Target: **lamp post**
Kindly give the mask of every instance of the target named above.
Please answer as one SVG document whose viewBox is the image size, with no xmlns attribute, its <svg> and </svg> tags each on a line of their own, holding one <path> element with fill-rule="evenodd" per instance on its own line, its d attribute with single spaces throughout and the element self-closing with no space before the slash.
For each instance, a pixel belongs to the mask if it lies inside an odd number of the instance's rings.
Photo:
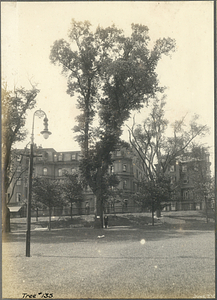
<svg viewBox="0 0 217 300">
<path fill-rule="evenodd" d="M 44 115 L 44 129 L 41 133 L 45 139 L 47 139 L 51 133 L 51 132 L 48 131 L 48 120 L 45 112 L 40 109 L 34 112 L 33 117 L 32 129 L 31 140 L 30 148 L 29 165 L 28 184 L 28 189 L 27 216 L 27 222 L 26 241 L 26 257 L 30 257 L 30 240 L 31 220 L 31 207 L 32 187 L 32 183 L 33 165 L 33 160 L 34 154 L 33 154 L 34 134 L 34 122 L 35 116 L 42 118 Z"/>
</svg>

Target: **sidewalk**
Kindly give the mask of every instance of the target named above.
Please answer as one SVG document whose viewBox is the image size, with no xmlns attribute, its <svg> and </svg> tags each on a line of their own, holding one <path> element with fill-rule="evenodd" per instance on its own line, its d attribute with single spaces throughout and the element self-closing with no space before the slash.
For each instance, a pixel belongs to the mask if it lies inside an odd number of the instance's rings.
<svg viewBox="0 0 217 300">
<path fill-rule="evenodd" d="M 202 227 L 206 220 L 200 211 L 163 211 L 160 218 L 155 217 L 155 223 L 159 228 L 162 225 L 174 226 L 185 225 L 196 223 Z M 109 228 L 117 228 L 121 226 L 134 227 L 141 227 L 148 225 L 152 225 L 151 213 L 147 212 L 141 213 L 132 213 L 128 213 L 118 214 L 107 214 L 109 218 Z M 91 214 L 89 215 L 73 216 L 71 221 L 70 216 L 52 216 L 51 221 L 52 221 L 51 226 L 52 229 L 57 228 L 61 229 L 66 228 L 72 228 L 93 227 L 94 216 L 95 215 Z M 37 222 L 35 217 L 32 217 L 31 222 L 31 231 L 43 231 L 48 230 L 48 225 L 49 217 L 39 217 Z M 26 218 L 11 218 L 11 232 L 26 231 Z M 215 221 L 210 219 L 210 225 Z"/>
</svg>

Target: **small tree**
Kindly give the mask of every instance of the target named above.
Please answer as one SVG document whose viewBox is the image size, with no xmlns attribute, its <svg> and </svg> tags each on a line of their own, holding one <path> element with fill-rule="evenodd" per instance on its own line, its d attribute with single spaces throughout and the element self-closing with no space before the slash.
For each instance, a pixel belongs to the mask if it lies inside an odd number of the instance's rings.
<svg viewBox="0 0 217 300">
<path fill-rule="evenodd" d="M 6 83 L 4 83 L 2 87 L 1 95 L 2 105 L 2 231 L 6 232 L 10 231 L 10 212 L 8 208 L 7 198 L 6 195 L 9 187 L 12 181 L 10 179 L 13 175 L 11 173 L 12 153 L 11 153 L 13 145 L 17 142 L 23 141 L 25 138 L 27 133 L 25 129 L 26 114 L 28 110 L 34 108 L 36 101 L 36 97 L 39 92 L 40 91 L 33 86 L 31 90 L 27 90 L 23 88 L 15 88 L 13 92 L 8 90 Z"/>
<path fill-rule="evenodd" d="M 160 212 L 166 205 L 171 199 L 171 195 L 170 178 L 166 176 L 163 174 L 158 174 L 158 177 L 152 180 L 146 181 L 145 180 L 140 183 L 140 191 L 138 196 L 137 194 L 137 201 L 139 200 L 140 204 L 144 207 L 149 209 L 152 213 L 152 225 L 154 225 L 154 212 L 158 211 Z"/>
<path fill-rule="evenodd" d="M 51 217 L 52 209 L 53 207 L 57 207 L 63 204 L 63 200 L 61 196 L 61 189 L 60 184 L 56 181 L 45 178 L 37 177 L 33 179 L 32 190 L 33 194 L 33 198 L 35 203 L 39 202 L 48 207 L 49 211 L 49 230 L 51 230 Z"/>
<path fill-rule="evenodd" d="M 63 198 L 66 202 L 70 203 L 70 210 L 71 220 L 72 218 L 72 207 L 73 203 L 76 203 L 76 205 L 78 208 L 78 213 L 81 214 L 81 206 L 83 198 L 83 193 L 82 195 L 83 189 L 82 184 L 79 180 L 79 175 L 75 173 L 76 174 L 70 174 L 67 172 L 65 172 L 64 175 L 64 184 L 61 185 L 61 188 L 63 192 Z"/>
</svg>

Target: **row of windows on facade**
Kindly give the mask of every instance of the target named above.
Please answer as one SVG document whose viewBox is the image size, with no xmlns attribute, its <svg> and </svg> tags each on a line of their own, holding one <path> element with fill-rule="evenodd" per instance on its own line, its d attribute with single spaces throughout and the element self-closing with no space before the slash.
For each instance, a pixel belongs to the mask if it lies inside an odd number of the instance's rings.
<svg viewBox="0 0 217 300">
<path fill-rule="evenodd" d="M 44 176 L 48 175 L 48 170 L 45 166 L 43 169 L 43 174 Z M 63 169 L 58 169 L 58 176 L 63 176 Z M 123 164 L 123 166 L 122 171 L 125 172 L 127 171 L 127 164 Z M 72 168 L 71 171 L 72 174 L 76 172 L 78 169 L 79 168 Z M 114 173 L 114 166 L 111 166 L 111 172 Z"/>
<path fill-rule="evenodd" d="M 63 153 L 59 153 L 61 154 L 54 154 L 54 161 L 63 161 L 64 156 Z M 75 153 L 71 154 L 71 160 L 80 160 L 81 157 L 79 153 Z M 17 161 L 20 162 L 22 158 L 22 155 L 18 155 L 17 157 Z"/>
<path fill-rule="evenodd" d="M 124 180 L 122 181 L 123 189 L 128 189 L 129 187 L 129 180 Z M 19 179 L 18 179 L 16 184 L 19 186 L 21 186 L 22 180 L 20 177 Z M 133 190 L 136 191 L 137 191 L 137 184 L 135 183 L 133 183 Z M 59 179 L 59 181 L 62 185 L 64 183 L 64 179 Z M 90 189 L 89 186 L 86 190 L 87 191 L 91 190 Z M 25 180 L 25 184 L 27 187 L 26 181 L 26 177 Z"/>
<path fill-rule="evenodd" d="M 181 168 L 182 173 L 183 172 L 187 172 L 187 165 L 182 165 Z M 169 171 L 171 172 L 175 172 L 175 166 L 173 165 L 169 167 Z"/>
<path fill-rule="evenodd" d="M 172 176 L 170 179 L 170 183 L 173 184 L 177 181 L 176 176 Z M 187 184 L 189 181 L 189 179 L 185 178 L 181 181 L 185 184 Z"/>
<path fill-rule="evenodd" d="M 185 164 L 181 166 L 181 171 L 183 172 L 187 172 L 188 170 L 187 165 Z M 169 171 L 171 172 L 175 172 L 175 166 L 173 165 L 169 167 Z M 194 167 L 194 171 L 198 171 L 198 165 L 195 165 Z M 204 167 L 204 170 L 208 170 L 207 167 Z"/>
<path fill-rule="evenodd" d="M 65 154 L 65 157 L 63 153 L 58 153 L 60 154 L 54 154 L 54 161 L 59 161 L 68 160 L 70 154 L 69 153 Z M 79 160 L 81 159 L 81 155 L 78 153 L 72 153 L 71 156 L 71 160 Z M 115 156 L 120 157 L 124 155 L 124 153 L 123 153 L 119 150 L 118 150 L 113 153 Z M 22 155 L 17 155 L 17 161 L 21 161 Z M 127 154 L 129 155 L 129 151 Z"/>
<path fill-rule="evenodd" d="M 136 170 L 136 175 L 134 172 L 134 174 L 138 180 L 139 177 L 141 180 L 142 175 L 142 171 L 141 173 L 137 168 Z M 129 171 L 128 168 L 130 167 L 126 164 L 123 164 L 122 167 L 122 171 L 125 172 Z M 115 172 L 115 168 L 113 164 L 110 168 L 111 173 L 114 173 Z"/>
<path fill-rule="evenodd" d="M 48 168 L 46 167 L 44 167 L 42 171 L 42 175 L 45 176 L 49 175 L 48 174 Z M 65 169 L 58 169 L 58 175 L 59 177 L 63 176 L 63 170 Z M 125 164 L 123 164 L 123 172 L 126 172 L 127 170 L 127 165 Z M 79 169 L 77 168 L 72 168 L 71 171 L 72 175 L 73 174 Z M 138 172 L 138 168 L 137 170 L 136 175 L 137 178 L 141 177 L 141 173 Z M 21 185 L 21 178 L 18 178 L 17 183 L 17 185 Z M 114 171 L 114 166 L 112 166 L 111 168 L 112 174 Z M 20 169 L 19 171 L 21 171 Z"/>
</svg>

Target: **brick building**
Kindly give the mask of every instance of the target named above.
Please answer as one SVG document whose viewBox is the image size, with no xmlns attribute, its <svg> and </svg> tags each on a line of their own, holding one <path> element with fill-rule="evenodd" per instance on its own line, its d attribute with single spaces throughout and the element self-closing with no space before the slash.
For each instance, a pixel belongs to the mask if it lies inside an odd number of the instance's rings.
<svg viewBox="0 0 217 300">
<path fill-rule="evenodd" d="M 143 175 L 142 166 L 140 160 L 129 150 L 123 148 L 112 153 L 113 163 L 109 170 L 110 173 L 114 173 L 119 177 L 120 182 L 117 188 L 121 192 L 121 196 L 118 197 L 115 209 L 120 211 L 124 207 L 125 211 L 134 206 L 131 195 L 137 191 L 137 184 Z M 64 170 L 71 174 L 79 170 L 80 151 L 70 151 L 58 152 L 52 148 L 35 148 L 34 153 L 35 157 L 34 162 L 33 176 L 46 177 L 52 180 L 59 180 L 60 182 L 64 180 Z M 11 196 L 9 207 L 12 212 L 17 212 L 21 207 L 24 202 L 26 202 L 27 197 L 28 179 L 28 169 L 29 161 L 28 152 L 21 149 L 16 149 L 15 152 L 16 153 L 13 165 L 13 169 L 12 171 L 15 175 L 8 193 L 8 200 Z M 82 205 L 83 209 L 88 201 L 90 208 L 90 212 L 94 212 L 95 202 L 95 197 L 89 187 L 84 192 L 84 202 Z"/>
<path fill-rule="evenodd" d="M 191 153 L 187 153 L 181 156 L 171 163 L 167 171 L 171 179 L 171 184 L 173 191 L 173 201 L 172 203 L 173 209 L 177 210 L 202 209 L 204 205 L 204 196 L 198 192 L 198 187 L 202 186 L 210 175 L 211 172 L 210 169 L 211 164 L 210 159 L 210 154 L 202 149 L 202 151 L 198 157 L 194 157 Z"/>
</svg>

